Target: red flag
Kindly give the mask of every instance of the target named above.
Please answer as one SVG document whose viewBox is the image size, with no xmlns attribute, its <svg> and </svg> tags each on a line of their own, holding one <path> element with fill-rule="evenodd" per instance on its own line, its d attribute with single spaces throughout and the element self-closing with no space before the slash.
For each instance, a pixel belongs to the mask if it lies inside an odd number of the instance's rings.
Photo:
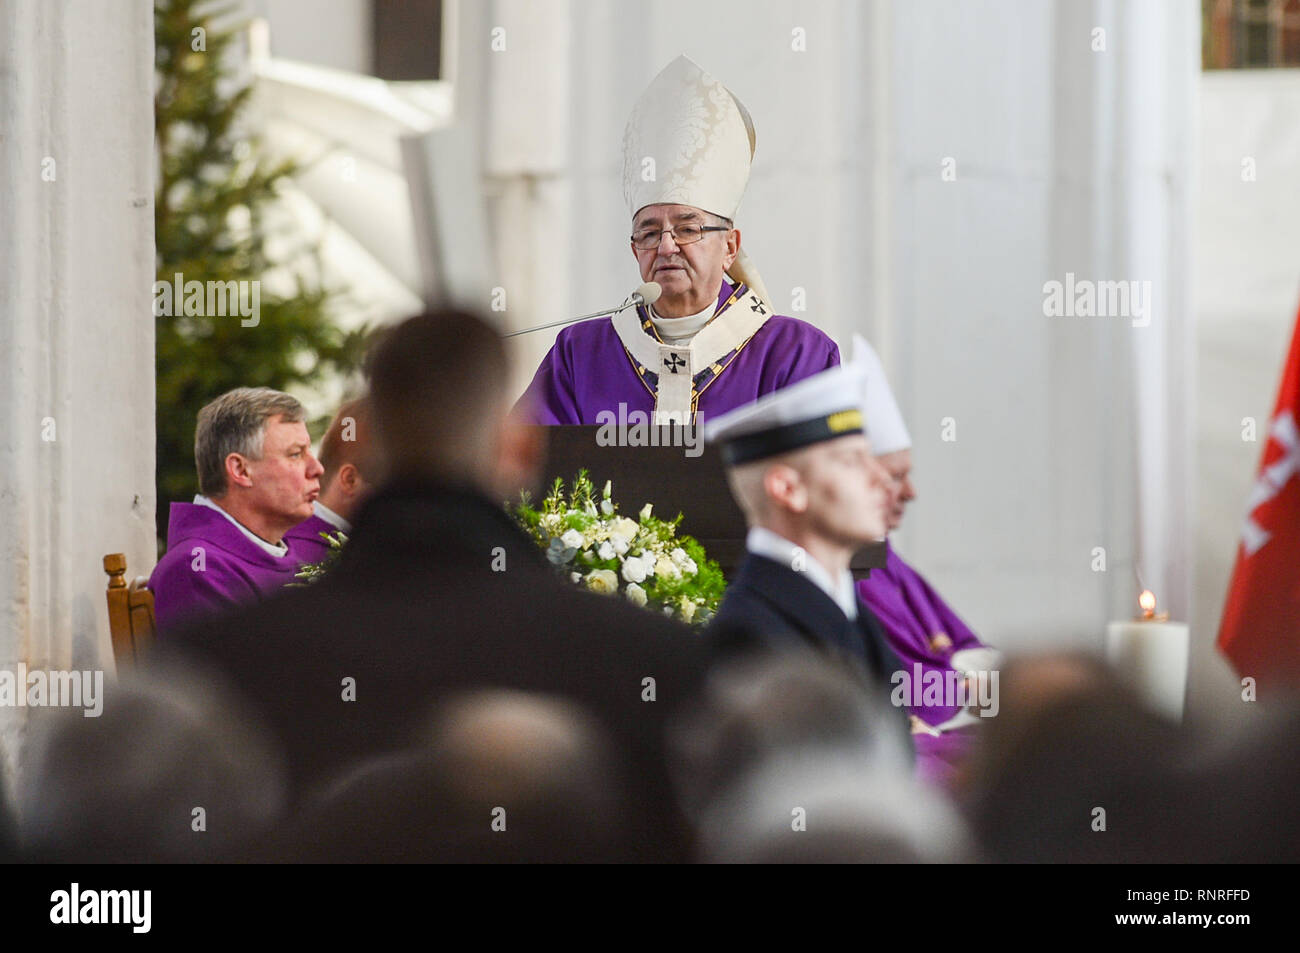
<svg viewBox="0 0 1300 953">
<path fill-rule="evenodd" d="M 1273 416 L 1270 421 L 1258 475 L 1250 497 L 1217 643 L 1241 677 L 1252 676 L 1260 688 L 1300 688 L 1300 313 L 1298 316 Z"/>
</svg>

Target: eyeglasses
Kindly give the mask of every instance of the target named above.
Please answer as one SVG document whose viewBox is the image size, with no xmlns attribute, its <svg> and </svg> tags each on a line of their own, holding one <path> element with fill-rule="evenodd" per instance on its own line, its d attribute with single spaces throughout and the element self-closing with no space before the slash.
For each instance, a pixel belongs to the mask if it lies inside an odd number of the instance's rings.
<svg viewBox="0 0 1300 953">
<path fill-rule="evenodd" d="M 636 231 L 630 238 L 634 247 L 641 250 L 652 250 L 659 246 L 663 232 L 671 234 L 675 243 L 679 246 L 695 243 L 701 240 L 706 232 L 717 231 L 730 231 L 730 228 L 717 226 L 704 226 L 687 223 L 664 229 L 647 228 Z"/>
</svg>

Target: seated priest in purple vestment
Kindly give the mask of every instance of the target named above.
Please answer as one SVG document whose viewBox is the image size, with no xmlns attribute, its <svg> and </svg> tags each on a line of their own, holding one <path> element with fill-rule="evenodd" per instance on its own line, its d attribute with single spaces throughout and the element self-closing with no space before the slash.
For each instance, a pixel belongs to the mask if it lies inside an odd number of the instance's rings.
<svg viewBox="0 0 1300 953">
<path fill-rule="evenodd" d="M 756 136 L 749 114 L 732 92 L 686 57 L 680 55 L 657 76 L 634 107 L 624 136 L 624 191 L 631 218 L 631 248 L 643 280 L 659 285 L 659 298 L 613 315 L 573 324 L 561 330 L 518 405 L 528 421 L 546 425 L 594 425 L 643 417 L 646 423 L 698 424 L 840 363 L 837 346 L 824 332 L 804 321 L 777 314 L 754 265 L 742 247 L 734 219 L 749 176 Z"/>
<path fill-rule="evenodd" d="M 370 446 L 367 405 L 364 398 L 357 398 L 342 405 L 321 441 L 319 458 L 323 471 L 320 477 L 320 494 L 313 503 L 313 514 L 284 534 L 292 553 L 300 563 L 313 564 L 323 561 L 331 547 L 326 535 L 333 537 L 350 534 L 355 515 L 373 488 L 373 482 L 365 475 L 373 470 L 373 461 L 369 460 Z"/>
<path fill-rule="evenodd" d="M 292 580 L 300 564 L 283 538 L 288 530 L 312 515 L 312 504 L 319 492 L 320 464 L 313 455 L 302 405 L 292 396 L 266 388 L 239 388 L 217 397 L 199 412 L 195 440 L 195 454 L 200 492 L 191 503 L 171 503 L 167 550 L 152 573 L 148 586 L 154 595 L 157 626 L 162 635 L 205 615 L 252 601 Z"/>
<path fill-rule="evenodd" d="M 984 644 L 917 571 L 907 564 L 886 539 L 887 561 L 884 569 L 872 569 L 868 578 L 857 582 L 858 596 L 880 620 L 892 648 L 906 665 L 915 702 L 911 710 L 920 723 L 914 736 L 918 751 L 918 766 L 924 779 L 952 791 L 974 743 L 979 710 L 996 713 L 996 702 L 984 698 L 995 684 L 987 675 L 999 665 L 1000 653 Z M 877 354 L 869 348 L 863 355 L 869 366 L 866 405 L 868 429 L 877 460 L 889 475 L 888 532 L 899 527 L 905 507 L 916 495 L 911 479 L 911 441 Z M 953 686 L 966 679 L 965 696 L 970 705 L 940 686 Z"/>
</svg>

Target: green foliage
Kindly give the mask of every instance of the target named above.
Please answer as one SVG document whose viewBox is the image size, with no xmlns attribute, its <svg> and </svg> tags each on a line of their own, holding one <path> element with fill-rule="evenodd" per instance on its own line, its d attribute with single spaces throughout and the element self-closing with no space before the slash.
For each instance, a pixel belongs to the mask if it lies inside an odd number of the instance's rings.
<svg viewBox="0 0 1300 953">
<path fill-rule="evenodd" d="M 240 118 L 252 90 L 232 76 L 227 57 L 241 27 L 223 25 L 242 12 L 242 4 L 215 5 L 201 0 L 155 0 L 156 82 L 155 110 L 159 176 L 154 213 L 158 280 L 171 283 L 177 272 L 187 281 L 254 281 L 274 268 L 294 285 L 291 295 L 275 295 L 262 284 L 258 324 L 244 328 L 239 316 L 156 316 L 157 487 L 159 536 L 164 536 L 169 502 L 189 500 L 198 488 L 192 448 L 197 412 L 207 401 L 236 386 L 264 386 L 291 391 L 296 385 L 311 384 L 332 370 L 346 372 L 358 366 L 368 329 L 345 333 L 334 326 L 328 307 L 333 293 L 316 279 L 314 248 L 298 248 L 294 254 L 274 261 L 267 251 L 266 208 L 276 200 L 280 184 L 296 170 L 292 162 L 272 164 L 258 157 L 258 142 L 240 130 Z M 180 301 L 172 309 L 181 315 Z"/>
<path fill-rule="evenodd" d="M 296 582 L 285 583 L 287 587 L 303 587 L 321 580 L 337 562 L 348 539 L 347 535 L 341 532 L 332 534 L 322 532 L 320 535 L 328 542 L 329 548 L 322 560 L 317 563 L 303 564 L 295 575 Z"/>
<path fill-rule="evenodd" d="M 599 499 L 585 469 L 577 475 L 567 493 L 562 479 L 557 478 L 539 508 L 533 507 L 527 494 L 522 494 L 520 503 L 511 511 L 518 525 L 542 548 L 550 562 L 572 582 L 596 592 L 611 595 L 620 593 L 634 603 L 698 626 L 707 622 L 716 613 L 725 589 L 725 580 L 717 563 L 708 559 L 702 546 L 692 537 L 676 533 L 683 514 L 667 521 L 654 516 L 652 504 L 646 503 L 635 521 L 619 515 L 608 480 Z"/>
</svg>

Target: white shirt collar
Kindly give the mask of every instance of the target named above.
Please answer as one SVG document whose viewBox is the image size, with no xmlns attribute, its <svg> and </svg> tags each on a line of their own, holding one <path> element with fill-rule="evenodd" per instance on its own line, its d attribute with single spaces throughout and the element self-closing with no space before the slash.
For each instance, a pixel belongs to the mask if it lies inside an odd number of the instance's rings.
<svg viewBox="0 0 1300 953">
<path fill-rule="evenodd" d="M 764 556 L 792 568 L 800 564 L 807 577 L 833 600 L 850 620 L 856 619 L 858 615 L 856 588 L 851 571 L 845 569 L 837 583 L 826 568 L 805 551 L 788 540 L 765 527 L 755 526 L 749 529 L 746 539 L 746 549 L 757 555 Z"/>
<path fill-rule="evenodd" d="M 221 514 L 237 527 L 247 538 L 268 554 L 277 558 L 282 558 L 288 555 L 288 546 L 282 541 L 278 544 L 273 544 L 261 538 L 249 530 L 214 501 L 200 494 L 195 494 L 194 503 L 210 508 Z"/>
<path fill-rule="evenodd" d="M 650 316 L 660 336 L 666 343 L 678 346 L 688 345 L 694 337 L 713 317 L 717 307 L 716 300 L 701 311 L 695 314 L 677 318 L 667 318 L 659 316 L 652 305 L 650 309 Z"/>
<path fill-rule="evenodd" d="M 317 500 L 313 502 L 314 513 L 321 519 L 329 523 L 342 532 L 346 534 L 350 534 L 352 530 L 352 524 L 334 511 Z"/>
</svg>

